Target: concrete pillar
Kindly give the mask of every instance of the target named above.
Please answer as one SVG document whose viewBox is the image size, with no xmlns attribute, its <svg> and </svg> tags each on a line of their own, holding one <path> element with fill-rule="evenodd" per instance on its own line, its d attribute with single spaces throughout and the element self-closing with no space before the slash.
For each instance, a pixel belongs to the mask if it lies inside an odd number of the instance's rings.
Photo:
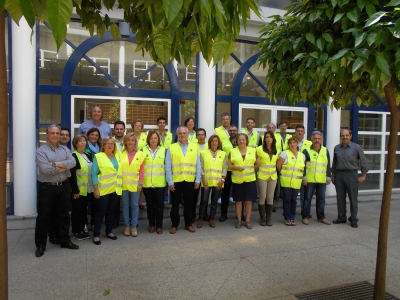
<svg viewBox="0 0 400 300">
<path fill-rule="evenodd" d="M 211 135 L 214 130 L 215 126 L 214 126 L 216 98 L 215 96 L 216 90 L 216 68 L 212 67 L 213 63 L 212 61 L 208 67 L 207 63 L 200 53 L 199 64 L 197 71 L 199 74 L 199 92 L 198 115 L 197 128 L 204 128 L 207 133 L 207 137 L 211 136 Z"/>
<path fill-rule="evenodd" d="M 36 154 L 36 49 L 36 39 L 35 34 L 31 37 L 32 30 L 28 25 L 25 19 L 21 18 L 18 26 L 12 21 L 12 78 L 13 82 L 12 86 L 13 96 L 12 102 L 13 108 L 13 161 L 14 183 L 14 215 L 19 216 L 27 216 L 37 214 L 36 203 L 37 205 L 36 170 L 35 156 Z"/>
<path fill-rule="evenodd" d="M 331 165 L 333 161 L 334 151 L 334 147 L 340 143 L 340 134 L 341 114 L 341 110 L 336 110 L 335 107 L 332 111 L 330 108 L 330 104 L 331 104 L 333 100 L 331 97 L 329 104 L 327 108 L 326 141 L 326 146 L 329 152 L 331 160 Z M 330 185 L 327 185 L 326 196 L 335 196 L 336 194 L 335 186 L 331 183 Z"/>
</svg>

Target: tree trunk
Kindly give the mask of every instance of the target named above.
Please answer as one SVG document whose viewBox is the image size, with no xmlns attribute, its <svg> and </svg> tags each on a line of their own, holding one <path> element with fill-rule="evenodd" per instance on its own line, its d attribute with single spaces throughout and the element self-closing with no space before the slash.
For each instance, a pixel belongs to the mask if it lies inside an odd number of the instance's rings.
<svg viewBox="0 0 400 300">
<path fill-rule="evenodd" d="M 8 299 L 8 257 L 7 234 L 6 211 L 6 177 L 7 155 L 8 129 L 8 98 L 7 81 L 6 64 L 5 41 L 5 13 L 4 10 L 0 13 L 0 109 L 0 139 L 2 143 L 0 147 L 0 299 Z"/>
<path fill-rule="evenodd" d="M 377 300 L 385 299 L 386 287 L 386 274 L 387 256 L 388 234 L 388 230 L 391 200 L 394 177 L 394 173 L 396 162 L 396 155 L 399 127 L 400 114 L 396 102 L 394 91 L 394 87 L 391 80 L 385 87 L 385 96 L 391 113 L 390 132 L 388 150 L 388 155 L 386 167 L 386 174 L 384 182 L 384 188 L 382 200 L 379 228 L 376 268 L 375 276 L 374 299 Z"/>
</svg>

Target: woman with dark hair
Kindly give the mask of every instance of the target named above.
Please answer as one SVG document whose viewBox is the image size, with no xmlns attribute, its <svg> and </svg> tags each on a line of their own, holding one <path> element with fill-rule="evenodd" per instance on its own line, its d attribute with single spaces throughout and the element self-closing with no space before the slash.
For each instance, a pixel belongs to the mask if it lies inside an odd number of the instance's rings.
<svg viewBox="0 0 400 300">
<path fill-rule="evenodd" d="M 283 202 L 285 225 L 290 226 L 296 226 L 295 220 L 297 201 L 297 197 L 301 187 L 304 169 L 305 167 L 305 155 L 299 151 L 298 143 L 295 137 L 291 137 L 288 141 L 289 148 L 281 152 L 277 165 L 277 169 L 280 173 L 280 179 L 283 195 Z"/>
<path fill-rule="evenodd" d="M 113 223 L 114 209 L 118 199 L 118 195 L 121 195 L 121 185 L 117 182 L 119 165 L 120 165 L 118 159 L 115 155 L 116 151 L 116 144 L 112 137 L 108 137 L 103 140 L 100 152 L 95 155 L 92 168 L 92 178 L 94 189 L 94 202 L 97 202 L 96 206 L 97 208 L 94 225 L 93 243 L 96 245 L 101 245 L 100 236 L 100 232 L 103 219 L 105 216 L 106 230 L 106 237 L 112 240 L 117 240 L 117 236 L 114 235 L 112 231 Z"/>
<path fill-rule="evenodd" d="M 84 152 L 87 142 L 86 135 L 76 134 L 72 142 L 74 149 L 72 155 L 76 161 L 76 164 L 74 168 L 70 169 L 71 173 L 71 177 L 69 179 L 73 196 L 72 202 L 71 221 L 73 237 L 78 240 L 89 239 L 90 235 L 84 232 L 84 228 L 87 221 L 87 205 L 89 200 L 93 198 L 93 188 L 91 172 L 93 158 L 91 154 Z"/>
<path fill-rule="evenodd" d="M 144 174 L 143 191 L 145 196 L 147 207 L 147 215 L 149 223 L 149 227 L 148 231 L 152 234 L 155 230 L 159 234 L 163 234 L 163 223 L 164 201 L 164 191 L 166 186 L 165 163 L 165 155 L 166 151 L 164 147 L 161 146 L 160 141 L 160 137 L 156 131 L 149 131 L 147 137 L 147 146 L 142 149 L 143 153 L 145 154 L 144 167 Z"/>
<path fill-rule="evenodd" d="M 274 193 L 277 182 L 277 174 L 276 165 L 279 155 L 276 148 L 276 140 L 274 134 L 270 131 L 264 133 L 263 144 L 256 149 L 258 157 L 260 158 L 261 164 L 258 170 L 257 175 L 257 182 L 259 194 L 259 205 L 258 205 L 260 217 L 260 226 L 272 226 L 271 217 L 273 207 Z M 265 204 L 265 200 L 267 200 L 267 204 Z"/>
<path fill-rule="evenodd" d="M 232 193 L 235 203 L 236 209 L 237 223 L 235 227 L 239 229 L 242 224 L 242 203 L 245 202 L 246 224 L 247 229 L 253 229 L 250 221 L 252 209 L 252 202 L 257 201 L 257 191 L 255 171 L 260 165 L 260 160 L 257 156 L 255 148 L 248 147 L 249 140 L 246 134 L 241 133 L 237 135 L 236 141 L 238 146 L 232 149 L 229 155 L 228 167 L 232 172 Z"/>
<path fill-rule="evenodd" d="M 226 152 L 221 151 L 222 145 L 218 135 L 212 135 L 208 141 L 208 148 L 200 152 L 200 157 L 202 170 L 201 175 L 202 184 L 201 191 L 201 199 L 199 213 L 199 220 L 197 224 L 197 228 L 201 228 L 206 214 L 209 197 L 211 192 L 211 206 L 209 218 L 209 224 L 213 229 L 216 225 L 214 220 L 216 212 L 219 195 L 225 181 L 227 170 Z"/>
<path fill-rule="evenodd" d="M 86 135 L 88 140 L 87 146 L 85 150 L 85 152 L 90 153 L 94 158 L 94 155 L 100 152 L 101 146 L 101 142 L 102 138 L 99 129 L 95 128 L 92 128 L 88 130 Z"/>
</svg>

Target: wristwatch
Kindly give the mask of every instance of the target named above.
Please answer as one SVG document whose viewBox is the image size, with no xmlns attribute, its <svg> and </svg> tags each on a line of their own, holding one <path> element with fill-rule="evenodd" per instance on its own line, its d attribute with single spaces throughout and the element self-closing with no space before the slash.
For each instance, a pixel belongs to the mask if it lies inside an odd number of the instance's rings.
<svg viewBox="0 0 400 300">
<path fill-rule="evenodd" d="M 224 182 L 225 182 L 225 179 L 223 178 L 220 179 Z"/>
<path fill-rule="evenodd" d="M 56 163 L 54 162 L 52 162 L 52 166 L 55 167 L 56 167 Z"/>
</svg>

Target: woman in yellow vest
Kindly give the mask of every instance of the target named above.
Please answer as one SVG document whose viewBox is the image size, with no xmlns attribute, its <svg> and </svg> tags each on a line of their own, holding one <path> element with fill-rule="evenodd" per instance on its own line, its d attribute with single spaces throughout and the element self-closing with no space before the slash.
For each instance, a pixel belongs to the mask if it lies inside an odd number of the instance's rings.
<svg viewBox="0 0 400 300">
<path fill-rule="evenodd" d="M 135 137 L 134 133 L 128 133 L 124 138 L 124 146 L 122 151 L 119 156 L 120 166 L 118 174 L 122 181 L 122 195 L 121 199 L 122 203 L 122 213 L 125 227 L 123 235 L 136 237 L 138 234 L 137 229 L 139 210 L 139 199 L 142 188 L 144 177 L 144 162 L 145 154 L 137 149 L 137 140 Z"/>
<path fill-rule="evenodd" d="M 78 240 L 89 239 L 90 235 L 84 232 L 84 228 L 87 221 L 87 208 L 88 200 L 93 198 L 93 186 L 91 178 L 92 160 L 92 155 L 84 152 L 87 144 L 87 139 L 85 135 L 78 134 L 73 138 L 72 144 L 75 150 L 71 153 L 76 161 L 76 164 L 74 168 L 70 169 L 71 175 L 69 179 L 73 196 L 71 214 L 71 222 L 73 237 Z"/>
<path fill-rule="evenodd" d="M 134 133 L 137 140 L 137 149 L 140 150 L 147 145 L 147 134 L 143 133 L 142 131 L 144 127 L 144 123 L 139 119 L 137 119 L 132 122 L 132 127 L 133 133 Z M 145 209 L 144 205 L 140 202 L 140 196 L 139 198 L 139 207 L 141 210 L 145 210 Z"/>
<path fill-rule="evenodd" d="M 276 147 L 276 140 L 274 135 L 270 130 L 264 134 L 263 140 L 263 144 L 257 148 L 257 154 L 261 162 L 260 166 L 257 173 L 257 182 L 259 194 L 259 205 L 258 205 L 260 217 L 260 226 L 272 226 L 271 217 L 272 212 L 273 208 L 273 204 L 275 188 L 277 183 L 277 175 L 276 164 L 279 157 Z M 265 200 L 267 200 L 267 204 L 265 204 Z"/>
<path fill-rule="evenodd" d="M 213 228 L 215 227 L 215 223 L 214 219 L 216 214 L 218 199 L 226 177 L 227 169 L 226 153 L 221 150 L 222 146 L 218 135 L 212 135 L 208 141 L 208 149 L 200 152 L 202 175 L 201 199 L 199 213 L 199 220 L 197 224 L 197 228 L 201 228 L 206 214 L 209 197 L 211 192 L 211 207 L 209 217 L 209 225 Z"/>
<path fill-rule="evenodd" d="M 257 191 L 255 171 L 260 165 L 260 161 L 257 156 L 255 148 L 248 147 L 249 140 L 246 134 L 240 133 L 237 137 L 237 148 L 233 148 L 229 154 L 228 167 L 232 172 L 232 193 L 235 203 L 236 209 L 237 223 L 235 227 L 239 229 L 242 224 L 242 203 L 245 202 L 246 222 L 246 227 L 251 230 L 252 226 L 250 220 L 252 209 L 252 202 L 257 200 Z"/>
<path fill-rule="evenodd" d="M 144 161 L 144 172 L 143 191 L 146 199 L 147 211 L 147 215 L 149 223 L 149 227 L 148 231 L 152 234 L 155 230 L 159 234 L 163 234 L 163 223 L 164 201 L 164 193 L 166 185 L 165 164 L 165 156 L 166 150 L 161 145 L 160 137 L 156 131 L 149 131 L 147 138 L 147 146 L 141 149 L 145 156 Z"/>
<path fill-rule="evenodd" d="M 103 219 L 105 216 L 106 230 L 106 237 L 115 241 L 117 238 L 112 231 L 114 211 L 115 205 L 118 200 L 118 195 L 121 195 L 121 188 L 117 181 L 117 175 L 119 167 L 119 161 L 115 155 L 116 149 L 116 144 L 112 137 L 108 137 L 103 140 L 101 151 L 95 155 L 92 166 L 92 179 L 94 190 L 94 196 L 96 203 L 97 210 L 96 212 L 94 226 L 93 242 L 96 246 L 101 244 L 100 238 L 100 232 Z"/>
<path fill-rule="evenodd" d="M 299 152 L 298 143 L 294 137 L 291 137 L 288 141 L 288 149 L 281 152 L 280 157 L 277 164 L 277 168 L 280 173 L 280 180 L 283 196 L 283 205 L 285 224 L 288 226 L 296 226 L 295 219 L 297 199 L 302 183 L 303 173 L 305 166 L 305 157 L 303 153 Z"/>
</svg>

